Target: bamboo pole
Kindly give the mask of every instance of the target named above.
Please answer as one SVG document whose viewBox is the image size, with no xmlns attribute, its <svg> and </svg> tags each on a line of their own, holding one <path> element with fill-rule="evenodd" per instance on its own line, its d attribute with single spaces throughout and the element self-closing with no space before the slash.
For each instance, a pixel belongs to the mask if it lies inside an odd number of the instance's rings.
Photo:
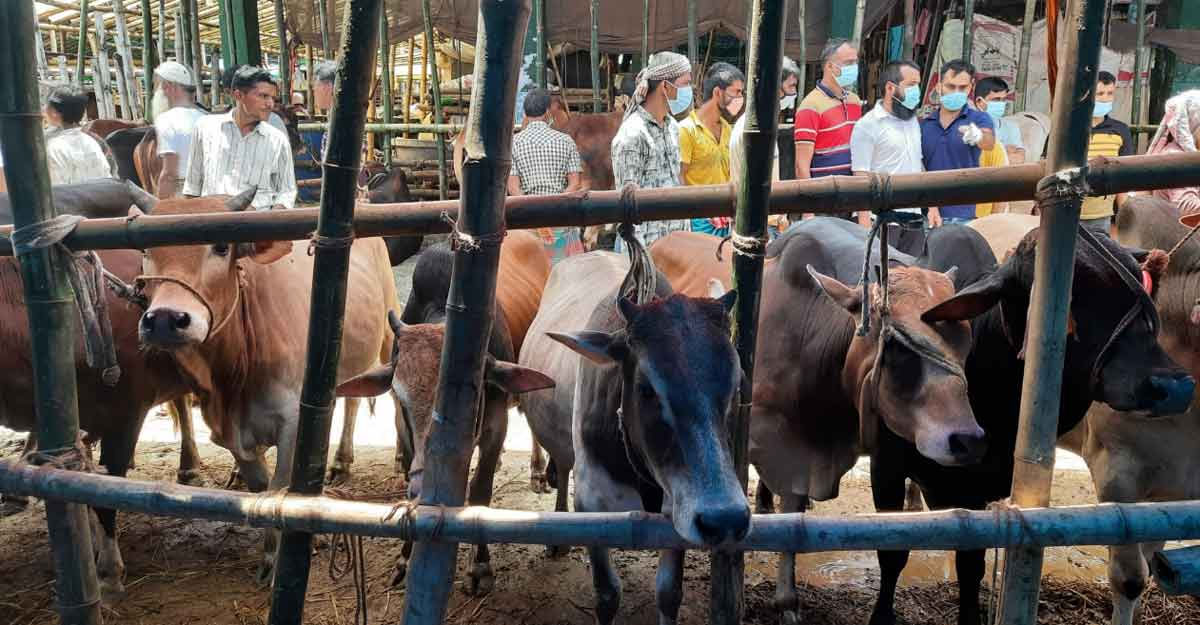
<svg viewBox="0 0 1200 625">
<path fill-rule="evenodd" d="M 432 93 L 434 117 L 434 123 L 440 125 L 444 122 L 442 107 L 440 84 L 440 72 L 437 64 L 430 4 L 430 0 L 422 0 L 422 13 L 424 25 L 425 49 L 426 62 L 431 70 Z M 446 145 L 444 135 L 438 133 L 436 137 L 437 145 L 439 179 L 438 186 L 440 199 L 445 201 L 448 188 L 447 183 Z"/>
<path fill-rule="evenodd" d="M 76 448 L 78 433 L 78 408 L 75 373 L 76 307 L 66 273 L 68 260 L 51 246 L 23 251 L 18 258 L 31 340 L 34 402 L 40 453 L 60 458 Z M 29 27 L 35 16 L 33 2 L 0 2 L 0 67 L 0 142 L 15 228 L 27 228 L 54 218 L 57 214 L 52 199 L 40 113 L 41 106 L 33 56 L 35 30 Z M 100 598 L 87 509 L 83 506 L 47 499 L 45 509 L 55 574 L 55 592 L 61 624 L 92 625 L 101 623 Z"/>
<path fill-rule="evenodd" d="M 1194 596 L 1200 596 L 1200 545 L 1161 551 L 1155 554 L 1150 564 L 1158 586 L 1167 596 L 1176 596 L 1186 594 Z"/>
<path fill-rule="evenodd" d="M 852 40 L 857 48 L 861 49 L 862 44 L 866 4 L 866 0 L 856 0 L 855 14 L 852 32 Z"/>
<path fill-rule="evenodd" d="M 973 50 L 973 21 L 975 4 L 975 0 L 964 0 L 964 10 L 961 58 L 970 63 L 972 58 Z"/>
<path fill-rule="evenodd" d="M 688 48 L 688 55 L 692 68 L 693 75 L 698 74 L 698 65 L 699 57 L 698 53 L 697 10 L 697 0 L 688 0 L 687 8 Z"/>
<path fill-rule="evenodd" d="M 285 106 L 291 106 L 292 99 L 291 57 L 287 40 L 284 0 L 274 0 L 274 9 L 275 21 L 280 51 L 280 66 L 281 90 L 285 96 L 283 102 Z"/>
<path fill-rule="evenodd" d="M 535 59 L 536 85 L 540 88 L 546 88 L 547 84 L 546 77 L 546 51 L 545 28 L 545 0 L 534 0 L 533 5 L 535 18 L 536 32 L 536 54 Z M 559 85 L 561 89 L 564 85 Z"/>
<path fill-rule="evenodd" d="M 1047 175 L 1046 163 L 1042 161 L 1001 168 L 950 170 L 887 177 L 841 176 L 776 182 L 771 189 L 769 212 L 774 215 L 802 211 L 823 214 L 902 207 L 1013 201 L 1032 198 L 1038 182 Z M 155 246 L 266 240 L 296 240 L 308 238 L 318 225 L 316 209 L 280 211 L 141 217 L 132 221 L 122 218 L 84 220 L 62 241 L 69 249 L 143 249 Z M 1090 194 L 1100 196 L 1133 191 L 1200 186 L 1200 153 L 1175 154 L 1093 159 L 1086 174 Z M 591 191 L 586 193 L 511 197 L 506 200 L 506 220 L 509 230 L 559 226 L 586 226 L 620 222 L 626 214 L 620 191 Z M 734 215 L 734 197 L 728 184 L 657 189 L 639 189 L 632 194 L 643 220 L 661 220 Z M 458 202 L 435 201 L 398 204 L 370 204 L 357 207 L 354 232 L 360 237 L 446 233 L 450 229 L 440 216 L 456 211 Z M 0 227 L 0 255 L 11 255 L 11 245 L 6 238 L 12 227 Z M 890 195 L 880 192 L 890 187 Z"/>
<path fill-rule="evenodd" d="M 217 0 L 221 42 L 221 48 L 223 67 L 227 71 L 238 63 L 240 56 L 237 49 L 237 38 L 235 37 L 233 23 L 234 15 L 231 0 Z M 160 25 L 160 29 L 166 27 Z"/>
<path fill-rule="evenodd" d="M 912 60 L 914 51 L 915 20 L 916 7 L 914 6 L 915 0 L 904 0 L 904 25 L 901 55 L 901 60 Z"/>
<path fill-rule="evenodd" d="M 76 69 L 75 72 L 75 82 L 78 87 L 83 88 L 84 84 L 84 76 L 85 70 L 84 66 L 87 53 L 87 41 L 89 0 L 81 0 L 79 11 L 79 28 Z"/>
<path fill-rule="evenodd" d="M 120 74 L 119 84 L 125 85 L 122 97 L 123 110 L 127 113 L 127 119 L 135 120 L 143 117 L 141 103 L 138 93 L 131 42 L 128 33 L 128 25 L 121 2 L 116 2 L 114 6 L 117 10 L 115 18 L 118 51 L 121 57 Z"/>
<path fill-rule="evenodd" d="M 735 469 L 744 489 L 748 486 L 749 398 L 753 397 L 753 381 L 764 251 L 766 247 L 768 210 L 779 113 L 778 95 L 784 43 L 787 0 L 755 0 L 749 25 L 747 79 L 746 126 L 744 132 L 742 162 L 761 164 L 745 171 L 736 190 L 736 208 L 734 224 L 735 241 L 751 239 L 761 241 L 760 246 L 746 249 L 735 243 L 733 259 L 733 287 L 738 294 L 733 313 L 733 339 L 743 372 L 740 385 L 740 400 L 730 426 Z M 710 623 L 717 625 L 734 625 L 742 621 L 744 577 L 744 553 L 731 551 L 715 551 L 711 558 Z"/>
<path fill-rule="evenodd" d="M 461 246 L 455 253 L 446 310 L 446 333 L 440 367 L 435 412 L 442 417 L 432 423 L 425 449 L 426 465 L 419 502 L 429 505 L 459 506 L 464 502 L 477 412 L 482 400 L 484 358 L 492 328 L 500 244 L 486 242 L 504 232 L 506 185 L 511 161 L 511 126 L 522 59 L 522 50 L 531 11 L 531 0 L 480 0 L 476 47 L 480 62 L 475 63 L 473 103 L 468 118 L 461 207 L 456 225 L 464 234 L 482 243 L 476 248 Z M 402 624 L 421 625 L 443 622 L 455 571 L 457 543 L 416 542 L 407 575 L 422 583 L 409 586 Z"/>
<path fill-rule="evenodd" d="M 467 127 L 461 124 L 379 123 L 367 123 L 364 127 L 367 132 L 410 132 L 451 134 L 457 134 Z M 324 130 L 324 125 L 320 123 L 306 122 L 298 125 L 298 129 L 302 132 Z"/>
<path fill-rule="evenodd" d="M 642 27 L 641 56 L 641 65 L 643 68 L 648 66 L 650 53 L 649 48 L 649 36 L 651 13 L 650 4 L 650 0 L 643 0 Z"/>
<path fill-rule="evenodd" d="M 1133 124 L 1142 124 L 1145 120 L 1142 104 L 1143 82 L 1142 77 L 1146 54 L 1145 38 L 1146 32 L 1146 8 L 1147 0 L 1134 0 L 1137 5 L 1136 19 L 1137 23 L 1137 30 L 1134 67 L 1133 102 L 1133 109 L 1131 120 Z"/>
<path fill-rule="evenodd" d="M 186 36 L 185 32 L 184 17 L 181 11 L 177 11 L 175 15 L 175 31 L 174 45 L 175 61 L 179 63 L 185 63 L 185 42 Z"/>
<path fill-rule="evenodd" d="M 188 67 L 193 67 L 192 26 L 192 22 L 194 19 L 190 0 L 179 0 L 177 11 L 180 17 L 179 30 L 177 30 L 176 43 L 177 49 L 180 53 L 176 61 Z"/>
<path fill-rule="evenodd" d="M 44 43 L 42 40 L 41 27 L 36 15 L 34 16 L 35 40 L 35 47 L 38 75 L 39 80 L 46 80 L 49 76 L 49 66 Z M 48 36 L 52 47 L 55 36 L 53 32 L 48 32 Z"/>
<path fill-rule="evenodd" d="M 1040 202 L 1041 214 L 1033 291 L 1031 297 L 1024 375 L 1013 478 L 1012 503 L 1022 507 L 1048 507 L 1052 480 L 1065 348 L 1077 234 L 1082 194 Z M 1054 105 L 1053 136 L 1047 153 L 1048 175 L 1041 186 L 1067 185 L 1061 179 L 1077 168 L 1087 168 L 1087 148 L 1090 131 L 1105 7 L 1103 3 L 1085 0 L 1071 0 L 1066 21 L 1077 26 L 1066 30 L 1068 39 Z M 1006 551 L 999 623 L 1017 625 L 1036 623 L 1043 554 L 1039 548 L 1018 548 Z"/>
<path fill-rule="evenodd" d="M 313 90 L 315 79 L 314 53 L 311 45 L 306 45 L 306 56 L 307 60 L 306 75 L 306 104 L 310 114 L 315 115 L 317 112 L 314 97 Z"/>
<path fill-rule="evenodd" d="M 392 47 L 389 40 L 388 22 L 386 8 L 385 6 L 380 12 L 379 25 L 379 42 L 381 73 L 381 83 L 380 88 L 383 120 L 386 125 L 394 123 L 392 84 L 393 77 L 392 54 Z M 392 137 L 389 131 L 383 130 L 378 136 L 382 145 L 384 164 L 390 166 L 392 159 Z"/>
<path fill-rule="evenodd" d="M 394 510 L 394 503 L 376 503 L 279 492 L 255 493 L 214 489 L 33 466 L 10 460 L 0 460 L 0 492 L 159 516 L 189 518 L 306 533 L 338 533 L 443 543 L 467 543 L 601 546 L 624 549 L 703 549 L 680 538 L 667 517 L 642 511 L 617 513 L 541 512 L 474 507 L 417 506 L 412 513 Z M 755 515 L 746 538 L 731 547 L 743 551 L 812 553 L 834 551 L 987 549 L 1026 546 L 1110 545 L 1200 538 L 1200 500 L 1144 503 L 1108 503 L 1000 512 L 955 509 L 930 512 L 839 515 L 792 513 Z"/>
<path fill-rule="evenodd" d="M 1032 33 L 1038 0 L 1025 0 L 1025 10 L 1022 25 L 1019 56 L 1017 65 L 1016 90 L 1014 105 L 1014 113 L 1022 112 L 1026 110 L 1029 76 L 1029 66 L 1032 37 Z"/>
<path fill-rule="evenodd" d="M 798 77 L 797 88 L 798 99 L 803 99 L 805 93 L 807 65 L 807 25 L 805 19 L 807 1 L 797 1 L 798 19 L 798 25 L 797 32 L 799 40 L 800 56 L 796 60 L 800 72 Z M 710 36 L 709 46 L 711 50 L 712 40 Z"/>
<path fill-rule="evenodd" d="M 598 40 L 598 28 L 599 0 L 590 0 L 590 16 L 591 20 L 590 31 L 590 57 L 592 89 L 593 113 L 601 113 L 601 99 L 599 83 L 599 68 L 600 56 Z"/>
<path fill-rule="evenodd" d="M 165 5 L 165 0 L 158 0 L 158 17 L 157 38 L 158 46 L 157 51 L 160 62 L 166 53 L 166 23 L 167 15 Z M 149 16 L 149 8 L 148 4 L 149 0 L 143 0 L 143 37 L 148 39 L 146 33 L 152 32 L 153 25 Z M 148 99 L 147 104 L 147 110 L 151 110 L 150 102 Z M 222 45 L 224 45 L 224 30 L 222 30 Z M 218 0 L 220 4 L 226 0 Z M 148 92 L 147 97 L 153 97 Z"/>
<path fill-rule="evenodd" d="M 96 49 L 96 55 L 93 61 L 93 89 L 96 99 L 99 118 L 111 119 L 116 117 L 110 82 L 111 78 L 105 31 L 103 27 L 103 15 L 99 12 L 93 12 L 92 16 L 95 22 Z"/>
<path fill-rule="evenodd" d="M 356 184 L 362 157 L 364 110 L 371 93 L 383 0 L 350 0 L 343 11 L 342 36 L 327 150 L 322 167 L 323 179 L 317 241 L 341 241 L 353 236 Z M 351 249 L 349 245 L 314 245 L 314 263 L 305 373 L 300 398 L 298 428 L 289 491 L 318 496 L 323 488 L 338 369 Z M 269 621 L 271 625 L 302 624 L 309 575 L 312 533 L 289 531 L 283 533 L 279 543 Z"/>
<path fill-rule="evenodd" d="M 320 22 L 320 30 L 322 41 L 322 53 L 324 59 L 329 59 L 331 50 L 330 46 L 329 17 L 328 12 L 329 12 L 326 0 L 317 0 L 318 14 Z"/>
<path fill-rule="evenodd" d="M 405 84 L 405 91 L 403 117 L 405 123 L 412 123 L 412 118 L 411 111 L 414 80 L 415 59 L 416 51 L 416 37 L 410 37 L 408 44 L 408 57 L 407 78 Z"/>
<path fill-rule="evenodd" d="M 200 38 L 199 21 L 198 0 L 179 0 L 183 3 L 189 4 L 191 17 L 189 24 L 189 40 L 191 48 L 191 68 L 199 90 L 203 92 L 203 76 L 204 60 Z"/>
</svg>

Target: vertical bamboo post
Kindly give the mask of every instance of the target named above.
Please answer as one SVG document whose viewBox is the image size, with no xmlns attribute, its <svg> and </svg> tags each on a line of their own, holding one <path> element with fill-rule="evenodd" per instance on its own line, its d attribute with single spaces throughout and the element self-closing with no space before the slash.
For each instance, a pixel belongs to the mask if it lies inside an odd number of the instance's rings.
<svg viewBox="0 0 1200 625">
<path fill-rule="evenodd" d="M 141 0 L 142 31 L 143 35 L 142 57 L 143 77 L 142 87 L 143 91 L 142 95 L 143 117 L 148 121 L 152 121 L 153 73 L 156 66 L 156 58 L 153 31 L 153 19 L 150 0 Z M 158 35 L 159 49 L 161 55 L 163 35 L 160 18 L 160 26 Z"/>
<path fill-rule="evenodd" d="M 221 42 L 222 66 L 226 72 L 237 64 L 240 56 L 237 50 L 237 40 L 234 35 L 233 20 L 233 8 L 230 0 L 217 0 Z"/>
<path fill-rule="evenodd" d="M 192 27 L 192 23 L 195 18 L 192 9 L 191 0 L 179 0 L 178 8 L 178 12 L 180 16 L 180 31 L 177 31 L 177 49 L 181 50 L 181 54 L 176 60 L 180 63 L 189 67 L 193 66 Z"/>
<path fill-rule="evenodd" d="M 852 39 L 856 47 L 861 48 L 864 35 L 863 31 L 865 18 L 866 0 L 856 0 L 855 15 L 852 30 Z"/>
<path fill-rule="evenodd" d="M 310 115 L 315 115 L 317 111 L 314 99 L 313 90 L 315 78 L 314 51 L 312 45 L 306 45 L 306 56 L 307 60 L 306 75 L 306 102 Z"/>
<path fill-rule="evenodd" d="M 39 448 L 45 454 L 60 455 L 76 446 L 78 431 L 78 405 L 75 373 L 76 307 L 65 272 L 64 258 L 51 247 L 17 252 L 28 313 Z M 0 141 L 16 230 L 55 218 L 41 124 L 39 91 L 33 59 L 34 31 L 29 26 L 34 17 L 33 2 L 0 1 L 0 48 Z M 55 575 L 55 586 L 60 622 L 65 625 L 100 625 L 100 596 L 86 506 L 46 499 L 45 509 Z M 81 32 L 86 32 L 86 17 L 81 20 Z"/>
<path fill-rule="evenodd" d="M 649 46 L 650 14 L 650 0 L 643 0 L 642 27 L 641 56 L 641 66 L 644 67 L 648 66 L 650 53 Z"/>
<path fill-rule="evenodd" d="M 432 23 L 430 0 L 422 0 L 422 12 L 424 25 L 425 51 L 426 62 L 431 71 L 432 94 L 434 115 L 434 123 L 440 125 L 444 123 L 440 86 L 440 74 L 436 58 L 436 50 L 434 44 L 434 33 Z M 436 137 L 438 160 L 438 174 L 439 200 L 446 200 L 448 191 L 445 135 L 437 131 Z M 461 189 L 462 181 L 458 181 Z"/>
<path fill-rule="evenodd" d="M 598 22 L 599 4 L 599 0 L 590 0 L 590 15 L 591 19 L 590 36 L 590 57 L 592 89 L 593 111 L 595 114 L 601 112 L 601 99 L 599 83 L 599 68 L 600 56 L 598 40 L 598 32 L 599 26 Z"/>
<path fill-rule="evenodd" d="M 185 63 L 185 32 L 184 17 L 181 9 L 175 13 L 175 32 L 174 45 L 175 61 L 181 63 Z"/>
<path fill-rule="evenodd" d="M 1133 0 L 1136 4 L 1136 10 L 1137 30 L 1134 65 L 1134 77 L 1132 101 L 1133 109 L 1131 116 L 1132 124 L 1143 124 L 1144 120 L 1142 103 L 1143 85 L 1143 80 L 1142 76 L 1145 58 L 1146 10 L 1147 0 Z"/>
<path fill-rule="evenodd" d="M 35 47 L 37 62 L 38 77 L 41 81 L 49 77 L 49 66 L 46 54 L 45 45 L 42 40 L 40 24 L 35 13 L 34 17 L 35 41 Z M 54 38 L 53 31 L 48 31 L 50 41 L 53 42 Z"/>
<path fill-rule="evenodd" d="M 81 0 L 79 18 L 79 32 L 77 44 L 77 60 L 75 74 L 75 82 L 78 87 L 83 88 L 84 83 L 85 65 L 87 53 L 87 48 L 89 0 Z"/>
<path fill-rule="evenodd" d="M 380 61 L 382 75 L 380 87 L 383 121 L 389 124 L 394 123 L 393 102 L 393 80 L 392 49 L 389 38 L 389 27 L 386 6 L 380 11 L 379 30 L 379 39 Z M 392 159 L 392 137 L 390 133 L 384 132 L 378 135 L 382 146 L 384 164 L 390 166 Z"/>
<path fill-rule="evenodd" d="M 166 53 L 166 22 L 167 16 L 165 4 L 165 0 L 158 0 L 157 54 L 160 62 Z M 149 12 L 149 0 L 143 0 L 143 29 L 144 36 L 148 38 L 152 28 L 151 19 Z M 224 33 L 222 30 L 222 45 L 224 45 Z M 223 4 L 224 0 L 218 0 L 218 4 Z M 148 100 L 147 110 L 151 109 Z M 147 98 L 153 97 L 148 93 Z"/>
<path fill-rule="evenodd" d="M 1016 86 L 1017 90 L 1014 103 L 1014 112 L 1022 112 L 1026 110 L 1029 76 L 1029 66 L 1032 36 L 1036 7 L 1039 0 L 1025 0 L 1025 9 L 1022 26 L 1019 56 L 1017 66 Z"/>
<path fill-rule="evenodd" d="M 456 506 L 464 502 L 474 429 L 483 386 L 483 364 L 493 321 L 500 237 L 505 228 L 504 206 L 511 154 L 512 126 L 523 46 L 531 10 L 531 0 L 480 0 L 472 101 L 468 118 L 458 229 L 482 243 L 476 248 L 460 247 L 455 253 L 446 310 L 445 336 L 435 410 L 442 417 L 433 423 L 426 446 L 425 475 L 420 500 L 422 504 Z M 443 621 L 454 575 L 458 544 L 443 542 L 417 542 L 413 552 L 408 575 L 419 582 L 409 585 L 402 623 L 406 625 L 432 625 Z"/>
<path fill-rule="evenodd" d="M 135 119 L 131 114 L 132 110 L 130 104 L 131 100 L 135 99 L 135 95 L 131 94 L 125 81 L 124 66 L 124 60 L 121 55 L 119 34 L 118 36 L 116 49 L 112 61 L 114 65 L 116 90 L 121 102 L 121 113 L 118 117 L 114 103 L 111 113 L 113 118 L 127 119 Z M 97 28 L 98 34 L 103 24 L 98 19 Z"/>
<path fill-rule="evenodd" d="M 291 59 L 286 28 L 284 0 L 274 0 L 274 10 L 278 41 L 280 52 L 280 66 L 281 90 L 284 95 L 284 106 L 291 105 L 292 92 Z"/>
<path fill-rule="evenodd" d="M 318 496 L 323 488 L 340 353 L 351 247 L 337 244 L 315 246 L 305 375 L 300 397 L 299 422 L 289 491 Z M 357 174 L 360 168 L 364 113 L 373 76 L 379 17 L 383 0 L 349 0 L 343 12 L 341 49 L 323 173 L 320 214 L 317 230 L 318 241 L 340 241 L 352 238 Z M 283 532 L 279 543 L 269 621 L 270 625 L 301 625 L 309 576 L 312 534 L 301 532 Z"/>
<path fill-rule="evenodd" d="M 699 58 L 698 54 L 697 11 L 697 0 L 688 0 L 687 8 L 688 48 L 688 55 L 694 75 L 699 70 L 698 63 Z"/>
<path fill-rule="evenodd" d="M 416 48 L 416 37 L 410 37 L 408 44 L 408 52 L 407 75 L 405 86 L 405 91 L 403 117 L 405 123 L 413 123 L 411 111 L 413 91 Z"/>
<path fill-rule="evenodd" d="M 746 169 L 736 190 L 735 233 L 740 237 L 761 241 L 757 249 L 736 248 L 733 257 L 733 288 L 739 293 L 733 314 L 733 338 L 744 374 L 740 389 L 741 399 L 731 424 L 734 461 L 743 489 L 748 481 L 749 411 L 755 360 L 756 333 L 767 228 L 768 208 L 779 115 L 778 94 L 784 44 L 784 27 L 788 0 L 755 0 L 750 20 L 747 77 L 746 125 L 743 146 L 743 162 L 764 164 Z M 743 553 L 717 550 L 712 553 L 711 578 L 710 624 L 718 625 L 741 623 L 744 563 Z"/>
<path fill-rule="evenodd" d="M 320 22 L 320 30 L 322 41 L 322 53 L 324 59 L 329 59 L 331 51 L 330 46 L 330 34 L 328 8 L 326 0 L 317 0 L 318 14 Z"/>
<path fill-rule="evenodd" d="M 800 72 L 798 77 L 797 86 L 798 99 L 803 99 L 805 93 L 807 65 L 806 59 L 807 55 L 807 37 L 806 10 L 807 0 L 797 2 L 798 14 L 798 30 L 800 54 L 799 58 L 795 59 Z"/>
<path fill-rule="evenodd" d="M 915 19 L 916 7 L 914 6 L 915 0 L 904 0 L 904 26 L 901 55 L 901 59 L 906 60 L 912 60 L 914 49 Z"/>
<path fill-rule="evenodd" d="M 961 58 L 970 63 L 973 51 L 973 21 L 975 0 L 964 0 L 963 34 L 962 37 L 962 49 Z"/>
<path fill-rule="evenodd" d="M 125 87 L 122 96 L 123 109 L 127 112 L 127 119 L 135 120 L 142 117 L 142 107 L 138 93 L 133 59 L 132 46 L 129 36 L 125 10 L 120 0 L 113 2 L 117 36 L 117 46 L 121 59 L 120 69 L 121 73 L 119 80 Z M 143 40 L 143 48 L 150 45 L 149 38 Z"/>
<path fill-rule="evenodd" d="M 534 0 L 533 5 L 535 14 L 536 34 L 536 52 L 535 61 L 536 85 L 540 88 L 544 88 L 547 86 L 546 75 L 546 52 L 545 29 L 545 0 Z"/>
<path fill-rule="evenodd" d="M 1015 457 L 1012 493 L 1012 502 L 1021 507 L 1048 507 L 1053 473 L 1063 367 L 1075 249 L 1082 193 L 1069 201 L 1040 207 L 1041 216 L 1027 338 L 1029 349 L 1026 356 Z M 1068 38 L 1053 109 L 1055 132 L 1048 147 L 1048 176 L 1038 187 L 1049 184 L 1061 172 L 1086 171 L 1088 138 L 1090 131 L 1105 5 L 1095 0 L 1071 0 L 1066 21 L 1076 27 L 1066 29 Z M 1007 625 L 1032 625 L 1036 620 L 1043 550 L 1038 548 L 1015 548 L 1006 550 L 999 623 Z"/>
<path fill-rule="evenodd" d="M 97 103 L 97 111 L 100 118 L 112 119 L 116 117 L 110 89 L 110 74 L 109 63 L 103 19 L 103 13 L 95 12 L 90 15 L 95 21 L 96 48 L 92 66 L 93 70 L 93 89 Z"/>
<path fill-rule="evenodd" d="M 194 78 L 200 91 L 202 93 L 204 60 L 200 38 L 198 0 L 180 0 L 189 4 L 191 17 L 190 24 L 189 39 L 191 46 L 191 54 L 192 60 L 191 67 Z"/>
</svg>

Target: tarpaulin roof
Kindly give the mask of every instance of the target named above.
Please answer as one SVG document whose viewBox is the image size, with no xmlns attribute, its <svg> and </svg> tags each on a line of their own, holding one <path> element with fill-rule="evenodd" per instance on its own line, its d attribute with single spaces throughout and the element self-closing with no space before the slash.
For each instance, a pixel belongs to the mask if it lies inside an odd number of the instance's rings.
<svg viewBox="0 0 1200 625">
<path fill-rule="evenodd" d="M 643 0 L 604 0 L 599 4 L 598 35 L 600 50 L 610 53 L 641 51 Z M 570 44 L 586 51 L 590 45 L 590 3 L 585 0 L 545 0 L 546 38 L 551 45 Z M 652 0 L 650 4 L 649 41 L 651 50 L 670 48 L 687 42 L 688 0 Z M 432 20 L 435 28 L 451 37 L 466 41 L 475 41 L 478 6 L 478 0 L 430 0 Z M 727 0 L 696 0 L 698 34 L 719 28 L 744 39 L 746 35 L 747 3 Z M 403 41 L 423 31 L 421 0 L 385 0 L 392 42 Z M 309 0 L 287 0 L 286 15 L 289 29 L 305 43 L 320 48 L 321 32 L 316 3 Z M 829 32 L 831 0 L 806 0 L 806 9 L 807 59 L 812 60 L 818 56 Z M 797 0 L 790 0 L 786 33 L 786 53 L 795 58 L 801 58 Z M 898 0 L 867 0 L 864 29 L 868 31 L 882 21 Z M 337 46 L 344 0 L 329 2 L 331 46 Z"/>
</svg>

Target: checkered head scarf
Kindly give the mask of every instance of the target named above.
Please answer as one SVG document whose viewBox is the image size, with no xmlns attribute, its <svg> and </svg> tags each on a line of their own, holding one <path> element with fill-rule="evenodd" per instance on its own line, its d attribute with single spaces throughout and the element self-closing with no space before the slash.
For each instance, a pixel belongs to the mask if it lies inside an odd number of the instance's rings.
<svg viewBox="0 0 1200 625">
<path fill-rule="evenodd" d="M 1200 90 L 1192 90 L 1184 92 L 1169 99 L 1165 105 L 1164 116 L 1150 145 L 1149 154 L 1160 153 L 1172 138 L 1186 152 L 1197 152 L 1198 148 L 1195 141 L 1194 134 L 1200 127 Z"/>
<path fill-rule="evenodd" d="M 628 117 L 636 107 L 644 103 L 649 91 L 649 81 L 672 81 L 692 71 L 690 62 L 686 56 L 675 52 L 661 51 L 651 56 L 647 65 L 637 75 L 637 82 L 633 97 L 633 105 L 626 109 L 625 116 Z"/>
</svg>

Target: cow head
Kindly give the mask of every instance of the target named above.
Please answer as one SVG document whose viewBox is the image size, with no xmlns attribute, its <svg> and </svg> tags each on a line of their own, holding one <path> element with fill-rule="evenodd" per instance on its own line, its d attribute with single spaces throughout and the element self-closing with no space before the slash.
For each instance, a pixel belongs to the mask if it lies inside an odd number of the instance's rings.
<svg viewBox="0 0 1200 625">
<path fill-rule="evenodd" d="M 860 417 L 860 438 L 867 449 L 875 445 L 878 425 L 881 421 L 891 432 L 916 446 L 923 456 L 947 466 L 972 464 L 981 461 L 986 450 L 986 434 L 976 422 L 968 397 L 964 366 L 971 347 L 971 327 L 964 317 L 925 322 L 921 313 L 953 296 L 954 268 L 945 274 L 914 267 L 894 267 L 888 271 L 889 312 L 883 316 L 882 292 L 877 282 L 869 285 L 872 299 L 870 330 L 864 337 L 854 333 L 843 370 L 843 384 L 857 405 Z M 850 287 L 809 267 L 809 272 L 821 289 L 837 303 L 856 316 L 861 312 L 864 295 L 863 286 Z"/>
<path fill-rule="evenodd" d="M 1158 344 L 1159 315 L 1142 287 L 1142 268 L 1138 261 L 1148 253 L 1126 248 L 1104 236 L 1098 236 L 1095 244 L 1083 240 L 1077 241 L 1064 370 L 1064 394 L 1086 393 L 1085 400 L 1104 402 L 1115 410 L 1141 412 L 1151 416 L 1178 414 L 1190 406 L 1195 382 Z M 924 315 L 929 322 L 963 315 L 967 311 L 980 312 L 998 304 L 1004 333 L 1021 358 L 1025 354 L 1026 328 L 1033 282 L 1037 235 L 1036 229 L 1027 234 L 1010 257 L 996 271 Z M 1158 284 L 1158 277 L 1150 275 L 1150 282 Z"/>
<path fill-rule="evenodd" d="M 715 546 L 742 539 L 749 530 L 750 512 L 744 491 L 734 471 L 728 427 L 730 416 L 736 408 L 742 373 L 730 336 L 729 312 L 735 301 L 737 292 L 731 292 L 716 300 L 676 294 L 640 305 L 621 297 L 616 304 L 626 327 L 613 333 L 590 331 L 548 335 L 596 363 L 618 363 L 622 378 L 620 412 L 616 415 L 630 461 L 642 466 L 636 470 L 658 485 L 664 493 L 663 512 L 669 515 L 678 534 L 696 544 Z"/>
<path fill-rule="evenodd" d="M 245 259 L 264 264 L 280 259 L 291 250 L 290 242 L 262 242 L 236 245 L 226 243 L 152 248 L 144 253 L 142 273 L 137 283 L 150 303 L 139 324 L 139 338 L 144 346 L 162 349 L 173 349 L 203 343 L 225 326 L 239 311 L 241 290 L 239 262 Z M 254 196 L 254 189 L 230 198 L 216 197 L 159 201 L 155 208 L 155 216 L 246 210 Z M 140 216 L 141 211 L 133 206 L 130 217 Z"/>
<path fill-rule="evenodd" d="M 415 500 L 420 496 L 426 441 L 432 419 L 445 331 L 445 323 L 407 325 L 392 311 L 387 317 L 395 336 L 390 362 L 340 384 L 337 389 L 337 396 L 374 397 L 392 390 L 400 405 L 396 425 L 411 462 L 409 470 L 409 498 Z M 554 387 L 554 381 L 540 372 L 508 362 L 499 361 L 488 355 L 485 362 L 484 378 L 486 383 L 511 394 L 517 394 Z"/>
</svg>

